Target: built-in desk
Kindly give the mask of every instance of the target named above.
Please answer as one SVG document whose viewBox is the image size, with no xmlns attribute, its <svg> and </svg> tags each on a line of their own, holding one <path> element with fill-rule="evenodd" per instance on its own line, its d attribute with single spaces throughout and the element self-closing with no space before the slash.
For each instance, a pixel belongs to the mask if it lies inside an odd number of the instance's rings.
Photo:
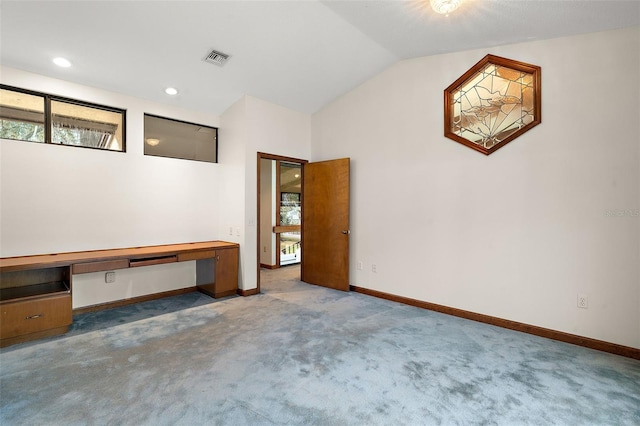
<svg viewBox="0 0 640 426">
<path fill-rule="evenodd" d="M 186 261 L 196 261 L 196 288 L 214 298 L 228 296 L 237 293 L 239 244 L 220 241 L 204 242 L 64 253 L 4 258 L 0 258 L 0 347 L 24 341 L 65 333 L 72 322 L 72 275 Z"/>
</svg>

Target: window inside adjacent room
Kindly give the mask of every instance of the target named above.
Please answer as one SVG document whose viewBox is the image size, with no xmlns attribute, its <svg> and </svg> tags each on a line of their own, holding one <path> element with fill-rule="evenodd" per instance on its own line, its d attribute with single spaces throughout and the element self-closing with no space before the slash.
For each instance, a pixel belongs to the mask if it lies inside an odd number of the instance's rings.
<svg viewBox="0 0 640 426">
<path fill-rule="evenodd" d="M 153 115 L 144 114 L 144 155 L 167 157 L 217 163 L 217 128 L 210 126 L 182 121 Z"/>
</svg>

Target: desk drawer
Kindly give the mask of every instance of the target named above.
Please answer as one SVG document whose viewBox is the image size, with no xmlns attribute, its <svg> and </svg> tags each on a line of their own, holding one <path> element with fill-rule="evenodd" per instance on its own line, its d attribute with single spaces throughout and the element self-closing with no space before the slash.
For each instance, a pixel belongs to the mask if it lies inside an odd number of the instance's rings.
<svg viewBox="0 0 640 426">
<path fill-rule="evenodd" d="M 186 253 L 182 253 L 178 255 L 178 261 L 186 261 L 213 258 L 217 255 L 215 250 L 206 250 L 204 251 L 190 252 Z"/>
<path fill-rule="evenodd" d="M 118 269 L 124 269 L 129 267 L 129 259 L 115 259 L 117 260 L 112 260 L 92 262 L 73 264 L 72 269 L 72 274 L 79 274 L 96 272 L 105 271 L 110 271 Z"/>
<path fill-rule="evenodd" d="M 72 300 L 70 294 L 64 294 L 36 299 L 21 301 L 3 302 L 0 306 L 1 323 L 0 326 L 0 338 L 4 339 L 37 332 L 70 325 L 72 322 Z"/>
<path fill-rule="evenodd" d="M 168 263 L 172 263 L 177 262 L 177 256 L 173 255 L 174 256 L 165 256 L 148 258 L 134 259 L 129 260 L 129 266 L 133 268 L 134 267 L 148 266 Z"/>
</svg>

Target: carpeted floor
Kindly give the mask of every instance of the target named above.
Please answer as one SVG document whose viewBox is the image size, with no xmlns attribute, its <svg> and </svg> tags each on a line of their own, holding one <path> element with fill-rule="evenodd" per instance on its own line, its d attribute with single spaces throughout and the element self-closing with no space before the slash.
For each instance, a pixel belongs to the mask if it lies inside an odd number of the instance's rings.
<svg viewBox="0 0 640 426">
<path fill-rule="evenodd" d="M 424 425 L 640 425 L 640 362 L 633 360 L 448 316 L 355 293 L 344 293 L 300 283 L 297 266 L 262 273 L 262 294 L 245 298 L 237 297 L 217 301 L 196 293 L 75 317 L 73 329 L 65 336 L 4 348 L 0 353 L 1 425 L 121 425 L 202 425 Z"/>
</svg>

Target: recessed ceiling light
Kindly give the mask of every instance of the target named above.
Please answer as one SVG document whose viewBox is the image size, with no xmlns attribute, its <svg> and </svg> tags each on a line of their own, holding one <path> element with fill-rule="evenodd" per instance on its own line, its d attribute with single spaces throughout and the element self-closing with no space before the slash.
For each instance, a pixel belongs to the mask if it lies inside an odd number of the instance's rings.
<svg viewBox="0 0 640 426">
<path fill-rule="evenodd" d="M 165 93 L 167 93 L 169 95 L 174 95 L 178 94 L 178 90 L 172 87 L 169 87 L 165 89 Z"/>
<path fill-rule="evenodd" d="M 61 67 L 67 68 L 71 66 L 71 65 L 70 61 L 65 58 L 59 57 L 57 57 L 53 59 L 53 63 Z"/>
</svg>

